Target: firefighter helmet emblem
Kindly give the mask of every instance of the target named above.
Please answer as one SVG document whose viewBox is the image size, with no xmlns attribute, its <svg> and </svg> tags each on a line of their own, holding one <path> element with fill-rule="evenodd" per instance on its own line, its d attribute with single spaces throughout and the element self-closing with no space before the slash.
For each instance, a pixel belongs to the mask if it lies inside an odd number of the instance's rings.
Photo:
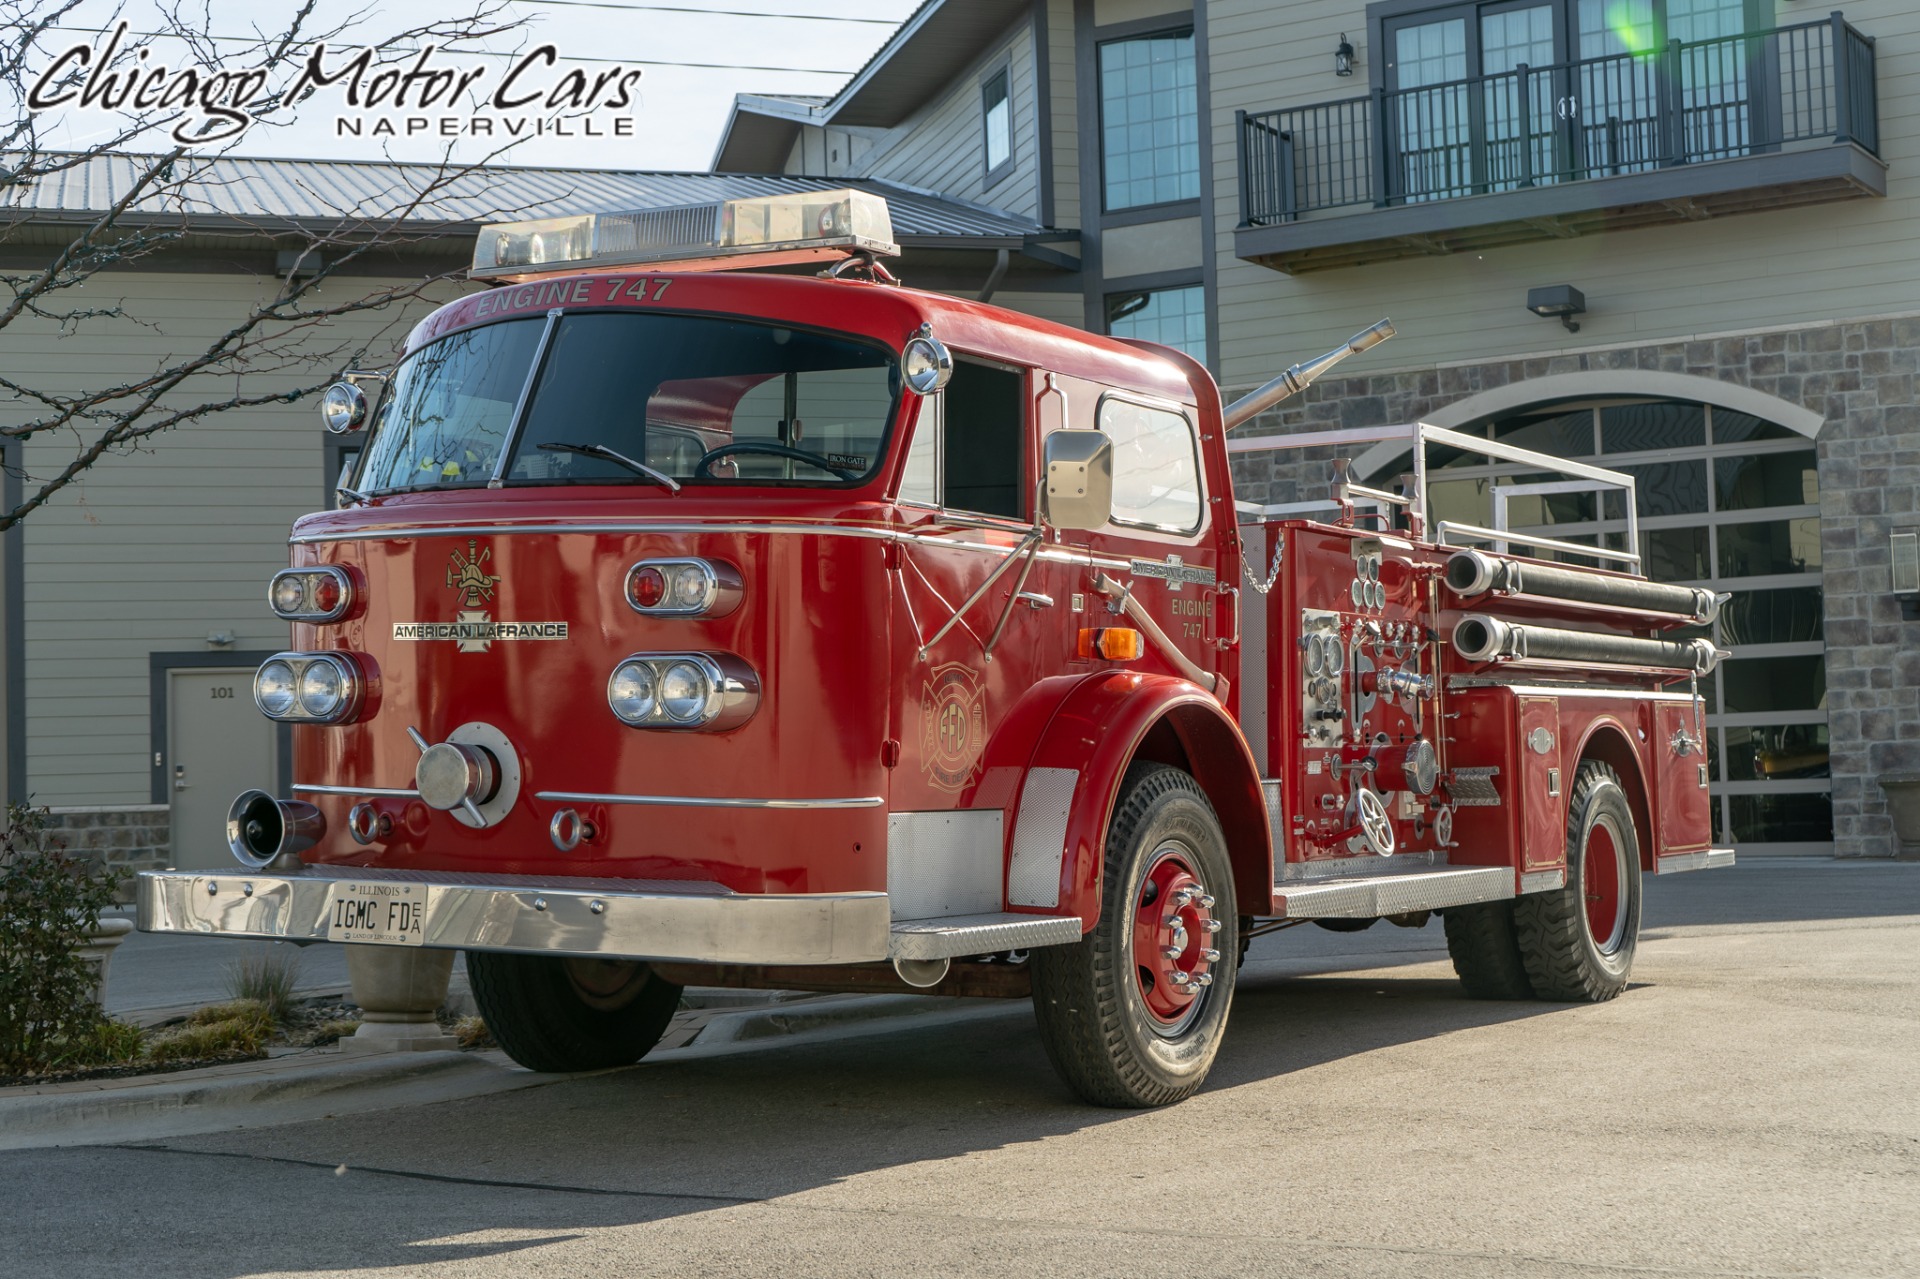
<svg viewBox="0 0 1920 1279">
<path fill-rule="evenodd" d="M 937 668 L 922 689 L 922 755 L 929 782 L 938 789 L 957 793 L 971 781 L 985 747 L 984 692 L 975 673 L 960 663 L 951 663 Z"/>
<path fill-rule="evenodd" d="M 467 606 L 476 606 L 491 601 L 495 586 L 501 579 L 499 575 L 489 575 L 484 567 L 490 560 L 492 551 L 478 549 L 476 540 L 471 539 L 464 555 L 458 548 L 453 552 L 446 577 L 446 585 L 457 592 Z"/>
</svg>

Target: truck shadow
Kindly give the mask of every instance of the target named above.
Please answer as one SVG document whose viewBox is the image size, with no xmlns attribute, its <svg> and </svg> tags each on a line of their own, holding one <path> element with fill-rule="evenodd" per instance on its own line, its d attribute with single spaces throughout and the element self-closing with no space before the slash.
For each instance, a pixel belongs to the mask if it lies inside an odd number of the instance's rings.
<svg viewBox="0 0 1920 1279">
<path fill-rule="evenodd" d="M 588 1230 L 646 1227 L 629 1242 L 662 1249 L 720 1228 L 698 1218 L 805 1193 L 809 1207 L 858 1213 L 870 1205 L 864 1175 L 909 1167 L 966 1191 L 977 1172 L 969 1157 L 1042 1160 L 1047 1139 L 1111 1127 L 1116 1143 L 1169 1140 L 1228 1113 L 1213 1094 L 1379 1051 L 1556 1011 L 1552 1004 L 1471 1002 L 1452 980 L 1419 976 L 1302 976 L 1249 970 L 1235 1004 L 1233 1028 L 1206 1089 L 1186 1105 L 1159 1111 L 1116 1111 L 1084 1106 L 1056 1079 L 1025 1003 L 988 1006 L 857 1038 L 790 1042 L 722 1056 L 671 1055 L 633 1068 L 491 1097 L 258 1130 L 99 1152 L 64 1150 L 0 1155 L 0 1193 L 31 1178 L 38 1194 L 103 1195 L 118 1181 L 151 1221 L 214 1203 L 299 1203 L 298 1214 L 224 1213 L 204 1233 L 194 1272 L 210 1276 L 390 1267 L 404 1273 L 439 1262 L 477 1260 L 561 1246 Z M 103 1256 L 133 1275 L 156 1249 L 179 1246 L 132 1231 L 91 1247 L 95 1276 Z M 40 1275 L 64 1272 L 52 1239 L 29 1227 L 14 1262 L 47 1261 Z"/>
</svg>

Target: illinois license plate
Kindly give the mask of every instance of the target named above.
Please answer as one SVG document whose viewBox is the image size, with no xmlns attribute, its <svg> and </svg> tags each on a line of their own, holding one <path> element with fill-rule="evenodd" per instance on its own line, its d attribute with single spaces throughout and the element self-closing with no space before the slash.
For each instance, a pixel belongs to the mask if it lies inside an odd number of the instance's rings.
<svg viewBox="0 0 1920 1279">
<path fill-rule="evenodd" d="M 428 884 L 384 882 L 366 883 L 340 882 L 330 887 L 327 923 L 327 941 L 418 946 L 424 943 L 424 922 L 429 896 Z"/>
</svg>

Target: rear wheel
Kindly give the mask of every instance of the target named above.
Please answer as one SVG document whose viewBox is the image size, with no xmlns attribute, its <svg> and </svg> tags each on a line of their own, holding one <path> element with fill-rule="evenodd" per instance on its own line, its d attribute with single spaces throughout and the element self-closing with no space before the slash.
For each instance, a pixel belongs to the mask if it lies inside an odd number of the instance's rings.
<svg viewBox="0 0 1920 1279">
<path fill-rule="evenodd" d="M 1627 984 L 1637 943 L 1641 912 L 1640 852 L 1630 805 L 1613 769 L 1591 759 L 1580 766 L 1569 804 L 1566 886 L 1561 890 L 1519 898 L 1513 905 L 1517 939 L 1534 991 L 1543 999 L 1599 1003 L 1617 996 Z"/>
<path fill-rule="evenodd" d="M 679 1004 L 682 987 L 660 980 L 644 962 L 467 952 L 467 968 L 475 1001 L 489 1030 L 512 1059 L 530 1069 L 543 1072 L 571 1072 L 627 1065 L 639 1060 L 659 1041 Z"/>
<path fill-rule="evenodd" d="M 1477 999 L 1517 1000 L 1535 997 L 1528 970 L 1519 947 L 1514 919 L 1514 903 L 1510 900 L 1447 908 L 1442 918 L 1450 957 L 1467 995 Z"/>
<path fill-rule="evenodd" d="M 1241 950 L 1230 862 L 1217 818 L 1202 789 L 1189 775 L 1166 765 L 1133 766 L 1125 777 L 1107 842 L 1101 914 L 1095 929 L 1077 945 L 1039 949 L 1032 954 L 1033 996 L 1044 1045 L 1059 1074 L 1089 1103 L 1116 1107 L 1154 1107 L 1184 1099 L 1200 1088 L 1216 1056 L 1231 1002 L 1238 964 L 1221 960 Z"/>
</svg>

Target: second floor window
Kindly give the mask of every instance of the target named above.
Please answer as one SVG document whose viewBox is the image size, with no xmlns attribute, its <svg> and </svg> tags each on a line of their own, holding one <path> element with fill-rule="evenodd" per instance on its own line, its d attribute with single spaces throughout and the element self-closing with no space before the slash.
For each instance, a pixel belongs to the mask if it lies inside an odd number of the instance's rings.
<svg viewBox="0 0 1920 1279">
<path fill-rule="evenodd" d="M 1002 68 L 983 83 L 983 112 L 986 174 L 995 178 L 1012 157 L 1012 122 L 1008 69 Z"/>
<path fill-rule="evenodd" d="M 1204 364 L 1207 358 L 1206 316 L 1203 286 L 1196 284 L 1191 286 L 1109 295 L 1106 305 L 1108 333 L 1113 336 L 1153 341 L 1182 350 Z"/>
<path fill-rule="evenodd" d="M 1111 211 L 1199 198 L 1199 158 L 1197 91 L 1193 34 L 1189 32 L 1111 41 L 1098 46 L 1105 208 Z"/>
</svg>

